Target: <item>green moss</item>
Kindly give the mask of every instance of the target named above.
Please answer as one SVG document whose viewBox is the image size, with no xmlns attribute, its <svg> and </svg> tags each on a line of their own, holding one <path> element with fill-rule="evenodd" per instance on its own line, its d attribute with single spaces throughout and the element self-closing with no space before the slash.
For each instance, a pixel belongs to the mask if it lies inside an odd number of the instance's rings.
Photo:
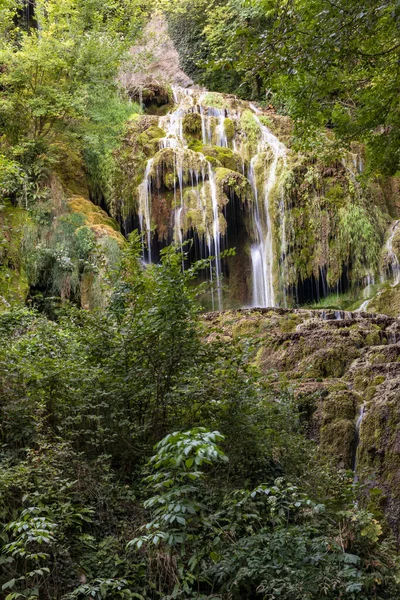
<svg viewBox="0 0 400 600">
<path fill-rule="evenodd" d="M 274 125 L 270 118 L 266 115 L 261 115 L 260 114 L 259 119 L 263 125 L 270 129 L 274 127 Z"/>
<path fill-rule="evenodd" d="M 233 171 L 241 171 L 242 163 L 242 157 L 237 153 L 233 151 L 228 148 L 216 146 L 203 146 L 201 151 L 204 155 L 208 157 L 212 157 L 218 161 L 224 167 Z"/>
<path fill-rule="evenodd" d="M 400 316 L 400 286 L 398 285 L 394 287 L 388 287 L 380 292 L 376 297 L 372 299 L 368 306 L 368 312 L 375 312 L 388 315 L 389 316 L 397 317 Z"/>
<path fill-rule="evenodd" d="M 223 95 L 210 92 L 206 94 L 202 100 L 202 104 L 209 107 L 214 108 L 221 108 L 221 109 L 226 107 L 226 103 Z"/>
<path fill-rule="evenodd" d="M 313 354 L 308 373 L 308 377 L 318 378 L 337 377 L 342 377 L 349 363 L 358 356 L 358 351 L 351 345 L 347 346 L 340 346 L 328 347 Z"/>
<path fill-rule="evenodd" d="M 202 123 L 200 114 L 196 113 L 187 113 L 183 118 L 183 132 L 186 137 L 193 137 L 201 139 L 202 129 Z"/>
<path fill-rule="evenodd" d="M 233 121 L 229 118 L 225 118 L 224 123 L 224 129 L 228 142 L 232 141 L 235 135 L 235 126 Z"/>
<path fill-rule="evenodd" d="M 261 133 L 260 128 L 251 110 L 244 110 L 241 116 L 240 122 L 241 128 L 245 134 L 247 139 L 251 144 L 255 144 L 260 138 Z"/>
<path fill-rule="evenodd" d="M 2 200 L 3 204 L 0 207 L 0 311 L 9 308 L 9 306 L 16 306 L 24 304 L 29 291 L 29 287 L 24 267 L 23 244 L 25 230 L 30 227 L 31 221 L 28 212 L 18 207 L 13 206 L 9 200 Z"/>
<path fill-rule="evenodd" d="M 334 392 L 329 395 L 323 406 L 323 413 L 324 423 L 336 420 L 343 420 L 343 419 L 352 421 L 356 415 L 357 398 L 354 393 L 348 390 L 344 390 L 340 391 Z"/>
<path fill-rule="evenodd" d="M 11 307 L 21 306 L 25 304 L 29 291 L 29 284 L 25 273 L 23 269 L 15 270 L 3 265 L 0 265 L 0 312 L 7 310 Z"/>
<path fill-rule="evenodd" d="M 352 460 L 352 454 L 355 437 L 355 420 L 357 409 L 357 398 L 355 394 L 348 390 L 344 390 L 330 393 L 327 397 L 323 399 L 322 412 L 322 420 L 320 432 L 320 448 L 322 453 L 332 458 L 339 464 L 345 467 L 350 467 Z"/>
<path fill-rule="evenodd" d="M 279 327 L 282 332 L 286 333 L 294 331 L 296 329 L 297 325 L 301 323 L 303 319 L 300 315 L 294 314 L 290 314 L 288 315 L 284 315 L 279 321 Z"/>
<path fill-rule="evenodd" d="M 152 126 L 147 129 L 142 133 L 138 136 L 137 141 L 141 149 L 147 157 L 151 157 L 158 151 L 159 147 L 159 140 L 165 136 L 165 132 L 157 126 Z"/>
<path fill-rule="evenodd" d="M 320 437 L 320 446 L 321 452 L 337 463 L 340 467 L 350 468 L 352 460 L 352 450 L 355 438 L 355 426 L 354 422 L 344 419 L 327 424 L 321 428 Z"/>
<path fill-rule="evenodd" d="M 343 184 L 333 180 L 333 184 L 329 186 L 328 185 L 324 195 L 325 200 L 329 203 L 334 203 L 336 207 L 344 204 L 346 200 L 347 191 L 344 189 Z M 325 184 L 326 186 L 326 179 Z"/>
<path fill-rule="evenodd" d="M 199 140 L 193 140 L 193 139 L 189 141 L 188 148 L 195 152 L 202 152 L 203 148 L 203 143 Z"/>
<path fill-rule="evenodd" d="M 79 196 L 73 196 L 68 202 L 69 207 L 72 212 L 79 213 L 85 216 L 85 221 L 91 225 L 103 225 L 109 227 L 118 233 L 120 229 L 118 224 L 115 220 L 108 216 L 106 212 L 86 198 Z"/>
<path fill-rule="evenodd" d="M 373 325 L 373 326 L 375 330 L 370 332 L 366 335 L 365 341 L 368 346 L 374 346 L 381 345 L 382 343 L 381 331 L 379 327 L 380 326 Z"/>
<path fill-rule="evenodd" d="M 232 192 L 243 202 L 251 198 L 251 191 L 248 180 L 240 173 L 224 168 L 217 168 L 215 172 L 216 183 L 223 192 L 227 195 Z"/>
<path fill-rule="evenodd" d="M 219 160 L 214 156 L 212 156 L 206 155 L 206 160 L 211 164 L 214 169 L 222 166 Z"/>
</svg>

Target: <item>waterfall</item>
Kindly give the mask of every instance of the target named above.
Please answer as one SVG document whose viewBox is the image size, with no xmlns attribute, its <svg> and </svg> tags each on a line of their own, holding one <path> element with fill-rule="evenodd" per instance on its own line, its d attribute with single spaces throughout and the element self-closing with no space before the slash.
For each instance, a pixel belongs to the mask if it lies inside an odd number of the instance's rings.
<svg viewBox="0 0 400 600">
<path fill-rule="evenodd" d="M 152 248 L 153 232 L 157 232 L 156 202 L 160 196 L 165 199 L 167 193 L 171 222 L 170 230 L 165 236 L 165 244 L 172 239 L 182 252 L 187 235 L 196 235 L 196 252 L 200 252 L 201 258 L 211 258 L 210 271 L 212 306 L 219 310 L 223 308 L 222 277 L 226 268 L 221 256 L 221 248 L 225 247 L 226 225 L 226 204 L 233 201 L 233 195 L 229 198 L 221 182 L 226 173 L 242 173 L 252 191 L 252 198 L 239 198 L 250 215 L 252 244 L 249 258 L 252 274 L 252 306 L 276 306 L 276 291 L 274 287 L 274 273 L 279 262 L 284 260 L 286 249 L 285 201 L 283 193 L 277 206 L 281 244 L 281 254 L 275 258 L 273 234 L 272 201 L 278 178 L 278 169 L 286 160 L 286 148 L 259 119 L 260 109 L 252 105 L 253 117 L 259 129 L 259 140 L 256 152 L 248 164 L 243 149 L 248 141 L 240 125 L 241 112 L 247 106 L 236 104 L 222 108 L 208 105 L 210 95 L 205 91 L 175 87 L 171 90 L 176 107 L 166 115 L 158 118 L 158 125 L 164 132 L 164 136 L 158 140 L 159 150 L 146 164 L 142 183 L 138 186 L 138 209 L 139 225 L 143 241 L 143 259 L 149 263 L 157 253 Z M 198 132 L 185 136 L 185 119 L 186 115 L 193 115 L 194 128 L 198 118 Z M 227 117 L 233 122 L 234 138 L 228 141 L 225 126 Z M 227 148 L 225 156 L 232 161 L 226 166 L 223 158 L 219 159 L 218 148 Z M 214 93 L 212 99 L 222 103 L 224 98 Z M 198 152 L 198 143 L 208 148 L 205 152 Z M 231 167 L 236 162 L 239 167 Z"/>
<path fill-rule="evenodd" d="M 400 283 L 400 263 L 395 251 L 394 252 L 393 245 L 394 237 L 397 231 L 397 229 L 400 223 L 400 220 L 396 220 L 392 225 L 390 229 L 390 233 L 387 241 L 384 248 L 388 261 L 388 265 L 390 269 L 390 275 L 393 280 L 392 284 L 392 288 Z M 386 279 L 385 273 L 382 278 Z"/>
<path fill-rule="evenodd" d="M 371 299 L 366 299 L 368 300 L 365 300 L 355 312 L 364 312 L 366 311 L 368 306 L 371 301 Z"/>
<path fill-rule="evenodd" d="M 151 263 L 151 173 L 153 165 L 153 159 L 150 159 L 147 163 L 143 181 L 139 187 L 139 204 L 138 211 L 140 228 L 142 235 L 146 234 L 146 243 L 147 241 L 146 249 L 143 245 L 143 260 L 146 260 L 145 250 L 147 249 L 147 261 L 145 262 Z"/>
<path fill-rule="evenodd" d="M 265 240 L 260 213 L 258 194 L 258 190 L 255 172 L 255 166 L 258 160 L 258 154 L 251 159 L 248 178 L 253 191 L 254 202 L 254 206 L 252 214 L 256 237 L 257 242 L 251 246 L 252 273 L 253 293 L 253 306 L 257 306 L 261 307 L 272 306 L 271 291 L 271 279 L 269 276 L 269 266 L 266 257 Z"/>
<path fill-rule="evenodd" d="M 251 159 L 249 174 L 249 180 L 253 190 L 254 199 L 253 220 L 255 226 L 256 242 L 251 248 L 253 291 L 253 305 L 262 307 L 275 306 L 274 273 L 274 252 L 272 230 L 272 223 L 270 205 L 271 195 L 276 183 L 278 165 L 280 158 L 285 162 L 286 148 L 261 122 L 258 116 L 254 113 L 254 118 L 259 126 L 261 137 L 257 155 Z M 264 161 L 264 154 L 269 148 L 272 152 L 273 157 L 262 187 L 263 217 L 261 216 L 257 176 L 255 170 L 259 162 Z M 285 216 L 284 203 L 281 197 L 280 207 L 282 248 L 286 241 L 284 230 L 285 226 Z M 253 105 L 249 105 L 256 114 L 260 111 Z"/>
<path fill-rule="evenodd" d="M 215 266 L 216 284 L 218 308 L 220 311 L 222 308 L 221 281 L 221 269 L 220 246 L 219 216 L 217 198 L 217 191 L 214 174 L 210 163 L 208 163 L 209 179 L 212 203 L 213 215 L 212 234 L 213 232 L 213 253 L 215 257 Z"/>
<path fill-rule="evenodd" d="M 352 469 L 354 473 L 354 483 L 357 483 L 359 479 L 357 471 L 357 453 L 360 441 L 360 434 L 361 428 L 365 413 L 365 403 L 363 403 L 360 408 L 359 415 L 356 422 L 355 435 L 355 442 L 354 449 L 353 462 Z"/>
</svg>

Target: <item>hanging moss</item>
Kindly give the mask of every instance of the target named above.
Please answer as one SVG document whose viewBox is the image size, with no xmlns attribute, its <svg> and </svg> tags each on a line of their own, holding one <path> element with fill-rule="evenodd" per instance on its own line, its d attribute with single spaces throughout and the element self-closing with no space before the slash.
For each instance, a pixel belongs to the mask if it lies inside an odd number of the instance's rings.
<svg viewBox="0 0 400 600">
<path fill-rule="evenodd" d="M 216 181 L 221 190 L 228 196 L 233 193 L 243 202 L 252 200 L 252 192 L 248 181 L 242 174 L 225 168 L 216 168 Z"/>
<path fill-rule="evenodd" d="M 189 149 L 180 149 L 164 148 L 156 153 L 153 159 L 152 171 L 151 173 L 157 189 L 161 189 L 164 185 L 168 189 L 172 189 L 178 184 L 178 169 L 182 168 L 182 183 L 185 185 L 191 184 L 193 172 L 201 173 L 205 166 L 205 160 L 197 153 Z"/>
<path fill-rule="evenodd" d="M 321 279 L 321 273 L 326 273 L 326 289 L 335 289 L 342 280 L 345 272 L 349 287 L 356 287 L 368 271 L 377 272 L 379 251 L 382 241 L 382 214 L 361 195 L 362 189 L 355 189 L 351 174 L 345 169 L 341 163 L 335 164 L 329 169 L 317 161 L 310 163 L 309 159 L 299 157 L 293 161 L 289 161 L 284 187 L 285 205 L 290 209 L 286 211 L 286 247 L 284 268 L 287 282 L 293 286 L 312 277 L 317 281 Z"/>
</svg>

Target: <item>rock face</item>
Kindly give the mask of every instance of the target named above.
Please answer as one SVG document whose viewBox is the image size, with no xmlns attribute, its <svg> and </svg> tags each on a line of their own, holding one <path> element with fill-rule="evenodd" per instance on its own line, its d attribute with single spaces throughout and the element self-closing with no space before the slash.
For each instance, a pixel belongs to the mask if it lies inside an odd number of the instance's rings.
<svg viewBox="0 0 400 600">
<path fill-rule="evenodd" d="M 45 201 L 28 209 L 14 204 L 9 200 L 3 200 L 0 206 L 0 311 L 28 304 L 52 314 L 53 308 L 65 301 L 70 301 L 86 309 L 103 306 L 107 299 L 106 282 L 109 271 L 115 268 L 126 241 L 117 222 L 89 200 L 87 190 L 81 185 L 71 186 L 79 193 L 73 193 L 54 173 L 47 184 Z M 75 184 L 85 180 L 82 174 L 77 168 Z"/>
<path fill-rule="evenodd" d="M 205 321 L 220 329 L 227 341 L 238 336 L 251 338 L 258 348 L 254 359 L 261 370 L 278 387 L 283 379 L 291 387 L 303 414 L 308 433 L 319 445 L 321 452 L 331 458 L 339 468 L 356 468 L 359 481 L 373 491 L 372 496 L 385 513 L 396 535 L 400 540 L 400 320 L 377 314 L 275 309 L 228 311 L 221 313 L 210 313 L 205 316 Z M 356 432 L 357 420 L 359 428 Z"/>
</svg>

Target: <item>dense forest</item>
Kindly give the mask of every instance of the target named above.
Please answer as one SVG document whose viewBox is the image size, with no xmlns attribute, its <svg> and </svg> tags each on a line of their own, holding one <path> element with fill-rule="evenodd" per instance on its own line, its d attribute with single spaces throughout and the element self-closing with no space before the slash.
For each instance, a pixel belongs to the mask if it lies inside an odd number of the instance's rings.
<svg viewBox="0 0 400 600">
<path fill-rule="evenodd" d="M 0 576 L 1 600 L 164 599 L 229 600 L 400 600 L 400 8 L 397 2 L 345 0 L 0 0 Z"/>
</svg>

